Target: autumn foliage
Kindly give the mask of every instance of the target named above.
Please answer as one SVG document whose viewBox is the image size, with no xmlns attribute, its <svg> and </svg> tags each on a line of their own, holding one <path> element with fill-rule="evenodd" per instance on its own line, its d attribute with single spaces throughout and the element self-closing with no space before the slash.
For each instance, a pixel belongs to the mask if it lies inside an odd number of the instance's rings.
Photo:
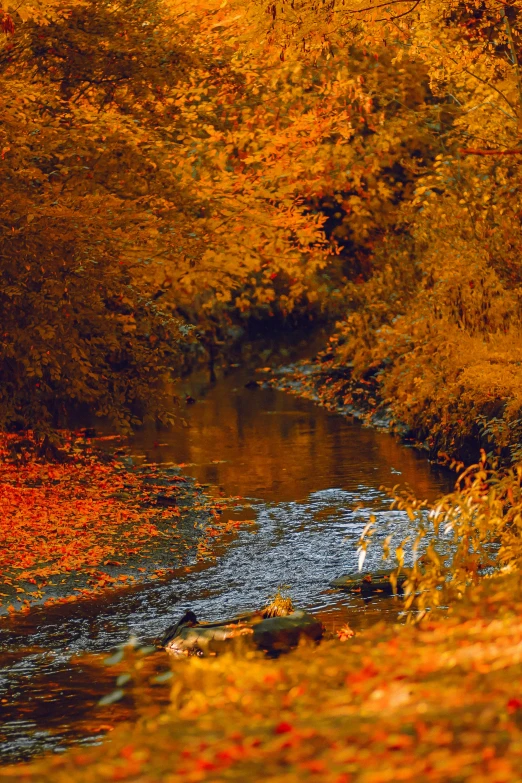
<svg viewBox="0 0 522 783">
<path fill-rule="evenodd" d="M 146 676 L 135 680 L 135 698 L 142 700 L 143 718 L 136 724 L 117 727 L 102 748 L 78 749 L 2 770 L 2 779 L 89 783 L 101 779 L 163 781 L 267 780 L 282 783 L 323 780 L 329 783 L 390 783 L 397 780 L 414 781 L 512 781 L 520 777 L 521 699 L 517 684 L 520 661 L 520 581 L 518 577 L 488 582 L 447 619 L 434 615 L 416 627 L 390 628 L 379 625 L 362 635 L 323 643 L 316 650 L 305 647 L 278 661 L 228 656 L 176 662 L 170 684 L 170 705 L 159 709 L 146 700 Z M 129 647 L 126 660 L 129 673 L 143 671 L 143 661 Z"/>
<path fill-rule="evenodd" d="M 440 462 L 458 457 L 476 464 L 434 509 L 396 489 L 396 503 L 411 519 L 411 537 L 390 554 L 406 574 L 405 605 L 421 626 L 354 637 L 347 628 L 313 655 L 300 651 L 288 660 L 192 660 L 175 672 L 171 709 L 146 712 L 138 726 L 119 729 L 109 747 L 1 771 L 4 778 L 51 780 L 249 780 L 261 766 L 266 780 L 380 783 L 400 779 L 504 781 L 520 778 L 521 697 L 514 687 L 520 668 L 520 583 L 515 573 L 520 568 L 522 395 L 521 134 L 522 126 L 522 0 L 346 0 L 342 4 L 312 0 L 129 0 L 26 0 L 4 3 L 0 12 L 2 96 L 0 111 L 0 422 L 4 458 L 14 431 L 30 428 L 39 443 L 78 412 L 100 415 L 126 431 L 150 417 L 168 424 L 172 417 L 172 384 L 196 353 L 225 345 L 250 322 L 336 320 L 335 330 L 314 371 L 300 377 L 306 392 L 332 407 L 385 423 Z M 160 524 L 168 515 L 140 505 L 141 477 L 83 452 L 66 464 L 50 466 L 40 459 L 1 464 L 3 535 L 0 558 L 16 608 L 43 597 L 43 582 L 93 570 L 79 593 L 130 579 L 107 571 L 118 547 L 130 556 L 156 537 L 170 539 Z M 463 597 L 468 602 L 448 621 L 424 612 Z M 223 529 L 216 521 L 196 550 L 205 558 Z M 483 579 L 500 566 L 502 579 Z M 114 497 L 115 486 L 132 497 Z"/>
<path fill-rule="evenodd" d="M 366 96 L 364 115 L 374 120 L 363 134 L 366 170 L 402 142 L 386 172 L 396 180 L 387 226 L 373 225 L 364 244 L 365 262 L 359 275 L 344 281 L 343 293 L 346 310 L 324 359 L 332 374 L 351 367 L 353 384 L 339 383 L 337 399 L 356 406 L 361 399 L 360 388 L 370 383 L 369 404 L 382 415 L 406 425 L 407 434 L 436 458 L 455 454 L 467 461 L 478 460 L 480 446 L 508 460 L 517 458 L 522 404 L 520 397 L 520 309 L 521 305 L 519 153 L 522 104 L 520 6 L 519 2 L 419 2 L 318 4 L 303 0 L 297 13 L 288 4 L 258 4 L 257 24 L 264 24 L 271 41 L 283 57 L 332 62 L 355 47 L 375 58 L 376 83 L 365 77 L 362 89 Z M 367 225 L 362 208 L 381 218 L 383 210 L 373 206 L 387 179 L 381 175 L 376 182 L 366 179 L 361 182 L 358 224 Z M 401 78 L 409 88 L 408 101 L 399 95 Z M 387 78 L 393 81 L 396 96 L 386 97 Z M 362 251 L 358 240 L 358 256 L 350 247 L 349 270 Z M 395 100 L 400 107 L 395 118 L 389 114 Z M 391 75 L 378 73 L 390 61 Z M 347 219 L 340 209 L 338 218 L 345 226 Z"/>
<path fill-rule="evenodd" d="M 433 451 L 446 450 L 480 434 L 471 419 L 498 419 L 505 433 L 518 420 L 517 359 L 507 358 L 505 346 L 520 348 L 518 135 L 521 100 L 519 2 L 419 2 L 319 4 L 305 0 L 297 4 L 148 1 L 115 6 L 105 2 L 27 3 L 3 7 L 3 40 L 0 63 L 4 77 L 1 168 L 5 203 L 2 215 L 2 416 L 6 425 L 52 427 L 83 405 L 127 428 L 147 415 L 168 419 L 168 385 L 186 361 L 190 325 L 196 325 L 206 348 L 225 341 L 252 317 L 265 320 L 295 312 L 308 319 L 324 313 L 340 318 L 338 362 L 353 361 L 356 373 L 382 363 L 382 398 L 393 402 L 393 414 L 415 430 L 432 433 Z"/>
<path fill-rule="evenodd" d="M 4 193 L 1 281 L 2 313 L 2 415 L 4 425 L 33 426 L 40 430 L 61 424 L 70 411 L 85 407 L 127 428 L 148 414 L 168 419 L 168 383 L 181 368 L 180 345 L 187 341 L 187 322 L 197 322 L 205 330 L 210 316 L 218 323 L 255 306 L 272 312 L 272 303 L 287 313 L 296 302 L 321 298 L 311 281 L 326 262 L 326 241 L 320 230 L 323 218 L 307 209 L 297 185 L 319 143 L 339 126 L 338 114 L 325 111 L 332 90 L 303 103 L 289 73 L 271 73 L 263 59 L 242 61 L 221 31 L 222 11 L 203 7 L 197 17 L 194 8 L 160 3 L 73 3 L 69 5 L 17 6 L 13 11 L 17 29 L 3 40 L 0 61 L 5 83 L 2 107 L 1 173 Z M 296 102 L 290 115 L 285 107 L 288 100 Z M 345 101 L 334 87 L 333 101 Z"/>
</svg>

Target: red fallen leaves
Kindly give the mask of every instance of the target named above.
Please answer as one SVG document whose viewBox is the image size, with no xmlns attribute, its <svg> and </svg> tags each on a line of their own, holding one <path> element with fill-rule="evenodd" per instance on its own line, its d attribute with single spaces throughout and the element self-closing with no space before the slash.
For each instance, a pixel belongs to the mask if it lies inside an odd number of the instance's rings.
<svg viewBox="0 0 522 783">
<path fill-rule="evenodd" d="M 80 459 L 76 456 L 68 464 L 50 465 L 32 458 L 16 465 L 6 461 L 17 436 L 1 435 L 0 441 L 0 505 L 2 512 L 0 519 L 0 571 L 3 583 L 17 593 L 26 593 L 35 598 L 43 597 L 39 590 L 28 594 L 20 584 L 34 584 L 41 590 L 51 578 L 81 571 L 91 574 L 90 584 L 101 587 L 134 578 L 130 576 L 114 577 L 94 570 L 102 564 L 115 564 L 114 556 L 140 551 L 143 544 L 158 536 L 159 531 L 154 521 L 160 512 L 154 507 L 143 509 L 140 476 L 113 463 L 106 464 L 87 452 Z M 122 501 L 112 495 L 124 489 L 129 497 Z M 75 600 L 77 596 L 69 596 L 68 600 Z M 7 611 L 14 611 L 12 604 Z"/>
<path fill-rule="evenodd" d="M 371 661 L 368 661 L 363 667 L 349 674 L 346 679 L 346 684 L 356 688 L 359 684 L 363 683 L 367 680 L 373 678 L 379 674 L 379 671 Z"/>
<path fill-rule="evenodd" d="M 4 590 L 0 592 L 0 600 L 10 600 L 9 612 L 28 611 L 30 603 L 43 598 L 43 588 L 58 587 L 65 595 L 49 597 L 45 603 L 71 602 L 97 593 L 103 589 L 121 587 L 139 578 L 156 579 L 164 577 L 167 572 L 164 567 L 153 569 L 150 549 L 167 547 L 179 555 L 179 546 L 184 546 L 174 521 L 182 515 L 176 501 L 181 495 L 190 497 L 192 489 L 186 478 L 169 473 L 169 486 L 165 488 L 163 479 L 156 487 L 154 477 L 165 478 L 160 467 L 148 465 L 145 472 L 125 469 L 120 463 L 102 461 L 87 447 L 78 448 L 72 436 L 64 448 L 70 459 L 64 464 L 51 464 L 39 461 L 25 447 L 21 459 L 15 464 L 7 460 L 21 448 L 20 443 L 31 446 L 30 441 L 15 435 L 0 434 L 0 572 Z M 215 509 L 225 509 L 228 503 L 203 500 L 195 495 L 189 506 L 194 511 L 207 513 L 213 524 L 203 534 L 196 548 L 197 560 L 214 558 L 212 546 L 244 524 L 253 524 L 254 520 L 241 521 L 221 519 Z M 136 575 L 107 573 L 102 566 L 125 568 L 126 558 L 137 555 L 149 559 L 149 567 L 138 566 Z M 67 578 L 80 578 L 84 584 L 61 588 Z M 162 518 L 168 521 L 167 532 L 157 527 Z M 115 436 L 106 436 L 103 440 L 113 440 Z M 173 549 L 173 542 L 181 542 Z"/>
<path fill-rule="evenodd" d="M 277 734 L 284 734 L 293 731 L 293 727 L 290 723 L 282 721 L 274 729 L 274 733 Z"/>
<path fill-rule="evenodd" d="M 0 567 L 4 571 L 10 567 L 24 569 L 17 579 L 45 579 L 54 574 L 63 572 L 68 567 L 76 569 L 85 565 L 97 565 L 115 551 L 114 542 L 110 540 L 117 529 L 130 541 L 157 534 L 157 528 L 146 519 L 147 516 L 110 497 L 120 476 L 114 475 L 114 469 L 104 465 L 77 466 L 71 465 L 48 468 L 35 463 L 23 468 L 15 467 L 15 475 L 10 465 L 0 465 L 0 503 L 4 512 L 0 524 L 2 531 L 2 544 L 0 548 Z M 37 478 L 41 481 L 41 486 L 30 486 L 29 482 Z M 112 478 L 110 486 L 103 481 L 110 473 Z M 87 474 L 88 486 L 81 485 Z"/>
</svg>

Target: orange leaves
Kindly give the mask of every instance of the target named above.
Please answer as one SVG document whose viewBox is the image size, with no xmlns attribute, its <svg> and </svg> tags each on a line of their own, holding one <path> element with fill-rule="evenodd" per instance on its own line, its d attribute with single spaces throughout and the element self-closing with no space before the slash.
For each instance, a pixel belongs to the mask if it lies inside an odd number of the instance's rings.
<svg viewBox="0 0 522 783">
<path fill-rule="evenodd" d="M 230 505 L 228 499 L 217 502 L 206 497 L 192 479 L 179 475 L 178 468 L 148 464 L 128 469 L 115 459 L 100 458 L 82 436 L 79 442 L 73 434 L 67 436 L 63 450 L 71 459 L 64 464 L 49 464 L 36 459 L 27 438 L 23 462 L 9 462 L 17 452 L 20 436 L 2 434 L 0 438 L 0 505 L 4 514 L 0 519 L 0 568 L 2 587 L 0 604 L 11 605 L 10 611 L 27 611 L 31 604 L 44 602 L 48 605 L 91 597 L 104 590 L 129 587 L 140 581 L 164 579 L 175 569 L 187 570 L 184 564 L 188 552 L 194 550 L 198 561 L 213 558 L 240 526 L 254 524 L 254 520 L 235 520 L 222 513 Z M 183 514 L 184 524 L 182 531 L 177 526 Z"/>
<path fill-rule="evenodd" d="M 0 460 L 0 570 L 6 598 L 12 600 L 8 610 L 12 612 L 29 602 L 39 601 L 47 595 L 51 603 L 61 600 L 73 601 L 103 589 L 127 585 L 149 572 L 149 578 L 156 579 L 165 574 L 165 569 L 157 569 L 153 574 L 155 549 L 159 550 L 165 537 L 176 540 L 177 534 L 173 519 L 179 519 L 178 498 L 193 491 L 185 478 L 174 474 L 169 476 L 168 486 L 160 474 L 156 485 L 156 468 L 126 470 L 116 462 L 101 462 L 87 448 L 81 455 L 75 454 L 74 461 L 59 465 L 49 465 L 27 457 L 22 465 Z M 120 571 L 127 570 L 126 557 L 136 554 L 150 560 L 150 567 L 139 566 L 137 577 Z M 4 434 L 0 439 L 0 458 L 5 458 L 21 438 Z M 233 529 L 235 522 L 224 523 L 223 529 Z M 205 503 L 199 503 L 199 508 L 205 512 Z M 103 565 L 112 571 L 100 570 Z"/>
<path fill-rule="evenodd" d="M 375 666 L 371 660 L 370 660 L 361 668 L 349 674 L 346 679 L 346 684 L 356 691 L 360 690 L 360 686 L 368 680 L 371 680 L 379 675 L 379 671 Z"/>
<path fill-rule="evenodd" d="M 353 630 L 349 625 L 350 624 L 346 624 L 335 632 L 342 643 L 343 642 L 347 641 L 355 636 L 355 632 Z"/>
</svg>

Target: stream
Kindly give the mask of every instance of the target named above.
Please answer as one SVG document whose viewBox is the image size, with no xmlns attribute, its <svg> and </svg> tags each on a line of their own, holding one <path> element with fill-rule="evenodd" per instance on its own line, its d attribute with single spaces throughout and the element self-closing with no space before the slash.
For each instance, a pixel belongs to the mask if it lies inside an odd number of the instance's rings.
<svg viewBox="0 0 522 783">
<path fill-rule="evenodd" d="M 72 744 L 95 744 L 118 720 L 132 718 L 132 705 L 125 701 L 110 708 L 97 707 L 97 700 L 113 688 L 114 676 L 99 663 L 102 655 L 135 634 L 144 644 L 154 639 L 189 607 L 203 620 L 212 620 L 262 606 L 280 587 L 286 590 L 296 606 L 318 614 L 329 633 L 347 622 L 356 630 L 383 618 L 397 619 L 396 603 L 382 599 L 365 603 L 358 595 L 329 590 L 329 581 L 343 573 L 357 572 L 356 543 L 371 513 L 377 517 L 377 539 L 393 531 L 398 544 L 407 528 L 407 518 L 401 512 L 389 510 L 389 500 L 380 485 L 408 484 L 421 496 L 431 499 L 452 489 L 453 476 L 432 466 L 418 453 L 399 444 L 393 437 L 323 409 L 311 402 L 273 389 L 244 387 L 256 374 L 237 368 L 210 384 L 207 373 L 196 373 L 181 384 L 180 424 L 170 431 L 143 430 L 132 439 L 131 450 L 152 462 L 178 463 L 212 494 L 241 497 L 238 507 L 224 513 L 236 520 L 255 520 L 255 524 L 241 525 L 216 560 L 179 578 L 147 584 L 99 599 L 35 609 L 25 615 L 0 618 L 0 752 L 3 763 L 26 759 L 45 751 L 61 752 Z M 378 544 L 369 550 L 365 570 L 382 568 Z M 185 395 L 190 395 L 196 402 L 185 405 Z"/>
</svg>

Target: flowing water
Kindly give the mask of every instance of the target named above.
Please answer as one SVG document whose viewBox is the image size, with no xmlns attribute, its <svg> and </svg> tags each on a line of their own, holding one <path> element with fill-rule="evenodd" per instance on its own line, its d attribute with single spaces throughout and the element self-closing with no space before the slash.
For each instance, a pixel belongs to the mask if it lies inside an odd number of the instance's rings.
<svg viewBox="0 0 522 783">
<path fill-rule="evenodd" d="M 180 396 L 190 395 L 196 403 L 181 405 L 182 422 L 171 432 L 142 431 L 133 440 L 131 449 L 151 462 L 175 462 L 205 486 L 210 494 L 240 496 L 239 507 L 226 513 L 237 519 L 254 519 L 255 524 L 241 525 L 215 562 L 181 577 L 132 589 L 101 599 L 32 610 L 28 615 L 0 620 L 0 754 L 5 761 L 23 759 L 46 750 L 60 752 L 72 743 L 95 743 L 114 722 L 132 715 L 132 705 L 123 703 L 103 712 L 96 701 L 112 688 L 112 673 L 100 666 L 96 656 L 125 641 L 133 633 L 146 643 L 157 636 L 189 606 L 201 619 L 210 620 L 262 606 L 278 588 L 286 586 L 294 604 L 319 615 L 329 632 L 347 622 L 357 629 L 384 617 L 397 618 L 397 609 L 392 601 L 378 600 L 365 603 L 359 596 L 331 590 L 328 583 L 339 574 L 357 571 L 356 543 L 371 513 L 377 518 L 377 539 L 393 531 L 398 543 L 408 527 L 403 513 L 389 510 L 389 500 L 379 487 L 408 483 L 419 495 L 432 499 L 452 488 L 452 476 L 431 467 L 421 455 L 399 444 L 393 437 L 327 411 L 308 401 L 271 389 L 244 387 L 253 376 L 245 371 L 235 371 L 211 384 L 206 374 L 196 374 L 183 384 Z M 379 547 L 371 548 L 365 568 L 381 568 Z"/>
</svg>

